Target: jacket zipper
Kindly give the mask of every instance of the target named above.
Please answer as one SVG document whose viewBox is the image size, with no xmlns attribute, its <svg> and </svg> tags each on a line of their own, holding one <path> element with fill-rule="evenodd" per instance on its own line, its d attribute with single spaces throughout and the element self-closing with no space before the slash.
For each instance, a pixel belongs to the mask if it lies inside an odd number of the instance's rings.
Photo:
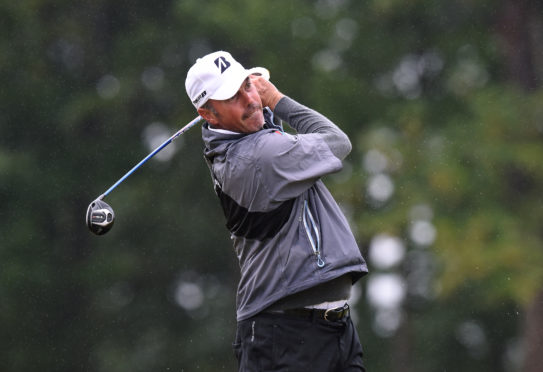
<svg viewBox="0 0 543 372">
<path fill-rule="evenodd" d="M 307 200 L 304 200 L 304 207 L 302 215 L 303 222 L 305 230 L 314 253 L 317 258 L 317 266 L 321 269 L 325 264 L 325 263 L 321 255 L 321 242 L 320 237 L 319 230 L 315 221 L 309 209 Z M 315 238 L 312 237 L 314 232 Z"/>
</svg>

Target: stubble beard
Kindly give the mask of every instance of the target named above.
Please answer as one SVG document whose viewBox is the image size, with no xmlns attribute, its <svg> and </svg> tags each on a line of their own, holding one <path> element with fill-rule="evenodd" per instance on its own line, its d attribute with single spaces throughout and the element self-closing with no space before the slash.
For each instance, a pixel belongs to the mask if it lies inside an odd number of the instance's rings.
<svg viewBox="0 0 543 372">
<path fill-rule="evenodd" d="M 259 122 L 255 125 L 255 129 L 256 131 L 261 130 L 264 124 L 264 119 L 262 111 L 263 109 L 261 105 L 254 104 L 249 106 L 247 111 L 242 115 L 242 120 L 245 121 L 249 120 L 251 121 L 258 120 Z M 256 115 L 258 116 L 258 118 L 254 117 L 252 117 Z"/>
</svg>

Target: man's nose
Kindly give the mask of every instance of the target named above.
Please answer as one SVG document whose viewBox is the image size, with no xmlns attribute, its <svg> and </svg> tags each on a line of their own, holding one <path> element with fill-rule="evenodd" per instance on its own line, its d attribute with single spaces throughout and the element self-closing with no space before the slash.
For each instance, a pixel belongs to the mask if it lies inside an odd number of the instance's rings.
<svg viewBox="0 0 543 372">
<path fill-rule="evenodd" d="M 244 90 L 240 92 L 240 98 L 244 106 L 247 106 L 255 103 L 255 99 L 246 91 Z"/>
</svg>

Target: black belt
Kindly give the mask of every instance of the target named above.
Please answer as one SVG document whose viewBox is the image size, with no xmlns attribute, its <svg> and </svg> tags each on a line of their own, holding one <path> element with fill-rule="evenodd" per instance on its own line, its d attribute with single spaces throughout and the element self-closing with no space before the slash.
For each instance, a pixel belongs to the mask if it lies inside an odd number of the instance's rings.
<svg viewBox="0 0 543 372">
<path fill-rule="evenodd" d="M 348 304 L 344 304 L 346 305 L 340 307 L 329 309 L 321 309 L 303 308 L 273 311 L 271 313 L 281 314 L 304 318 L 309 319 L 323 319 L 329 321 L 337 321 L 347 317 L 350 315 L 350 309 Z"/>
</svg>

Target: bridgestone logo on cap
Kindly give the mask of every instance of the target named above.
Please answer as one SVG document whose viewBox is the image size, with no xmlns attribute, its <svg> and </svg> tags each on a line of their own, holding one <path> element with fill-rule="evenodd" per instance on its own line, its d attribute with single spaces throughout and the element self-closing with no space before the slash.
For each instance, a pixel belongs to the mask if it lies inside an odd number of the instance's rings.
<svg viewBox="0 0 543 372">
<path fill-rule="evenodd" d="M 193 100 L 193 104 L 197 105 L 199 101 L 207 95 L 207 93 L 205 90 L 194 99 L 196 100 Z"/>
<path fill-rule="evenodd" d="M 222 75 L 223 72 L 224 73 L 225 70 L 229 68 L 231 64 L 227 61 L 225 57 L 221 56 L 221 57 L 216 58 L 214 62 L 216 66 L 220 69 Z"/>
</svg>

